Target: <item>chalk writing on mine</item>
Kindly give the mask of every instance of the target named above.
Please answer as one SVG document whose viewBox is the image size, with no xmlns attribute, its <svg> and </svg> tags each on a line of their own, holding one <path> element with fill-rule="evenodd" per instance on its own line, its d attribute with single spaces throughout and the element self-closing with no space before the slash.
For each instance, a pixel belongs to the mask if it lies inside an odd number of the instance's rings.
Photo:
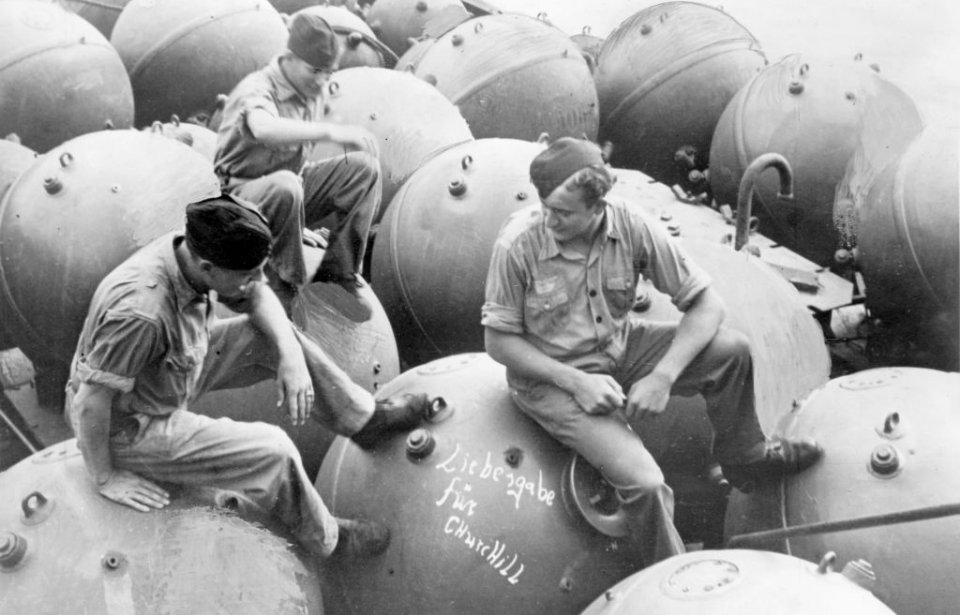
<svg viewBox="0 0 960 615">
<path fill-rule="evenodd" d="M 555 496 L 555 490 L 544 488 L 542 470 L 538 470 L 538 476 L 536 481 L 523 476 L 508 467 L 493 464 L 491 452 L 487 452 L 483 461 L 462 450 L 458 442 L 454 451 L 448 458 L 437 464 L 436 469 L 449 473 L 456 473 L 503 484 L 506 493 L 514 498 L 515 508 L 519 510 L 521 499 L 527 494 L 531 500 L 540 502 L 552 507 Z M 461 486 L 452 483 L 447 489 L 452 491 L 444 495 L 464 498 L 465 481 Z"/>
<path fill-rule="evenodd" d="M 481 556 L 492 567 L 512 585 L 517 584 L 524 570 L 524 564 L 518 563 L 519 555 L 515 553 L 507 553 L 505 544 L 498 540 L 486 541 L 472 533 L 467 522 L 456 515 L 451 515 L 444 526 L 444 533 L 462 541 L 468 548 Z"/>
</svg>

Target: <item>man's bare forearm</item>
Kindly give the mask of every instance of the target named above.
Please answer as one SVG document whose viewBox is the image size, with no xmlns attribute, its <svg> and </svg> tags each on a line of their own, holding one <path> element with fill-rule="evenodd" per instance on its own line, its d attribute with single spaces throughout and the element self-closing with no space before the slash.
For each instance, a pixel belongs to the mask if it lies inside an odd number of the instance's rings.
<svg viewBox="0 0 960 615">
<path fill-rule="evenodd" d="M 701 292 L 683 315 L 677 329 L 670 347 L 653 371 L 669 379 L 670 384 L 674 383 L 693 360 L 715 337 L 725 316 L 725 308 L 722 298 L 712 289 L 708 287 Z"/>
<path fill-rule="evenodd" d="M 576 391 L 578 379 L 582 374 L 581 370 L 567 365 L 548 356 L 520 335 L 485 328 L 485 345 L 487 353 L 496 361 L 502 364 L 519 376 L 551 384 L 572 394 Z"/>
<path fill-rule="evenodd" d="M 78 422 L 78 444 L 88 471 L 98 485 L 103 485 L 108 481 L 114 471 L 109 445 L 112 400 L 115 393 L 110 389 L 101 386 L 82 384 L 74 400 Z"/>
</svg>

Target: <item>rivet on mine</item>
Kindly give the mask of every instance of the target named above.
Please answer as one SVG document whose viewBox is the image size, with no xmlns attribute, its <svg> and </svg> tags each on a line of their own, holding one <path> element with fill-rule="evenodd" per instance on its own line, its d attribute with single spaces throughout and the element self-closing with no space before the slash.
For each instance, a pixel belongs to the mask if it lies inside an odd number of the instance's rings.
<svg viewBox="0 0 960 615">
<path fill-rule="evenodd" d="M 27 548 L 27 540 L 14 532 L 3 532 L 0 536 L 0 569 L 12 570 L 22 561 L 26 554 Z"/>
<path fill-rule="evenodd" d="M 680 236 L 680 225 L 676 223 L 671 223 L 666 226 L 668 231 L 671 236 Z"/>
<path fill-rule="evenodd" d="M 794 95 L 798 95 L 802 93 L 804 89 L 803 84 L 799 81 L 795 80 L 790 82 L 788 89 L 790 93 Z"/>
<path fill-rule="evenodd" d="M 460 197 L 464 195 L 467 190 L 467 186 L 465 181 L 461 178 L 460 179 L 456 179 L 450 182 L 448 186 L 448 190 L 451 196 L 456 197 Z"/>
<path fill-rule="evenodd" d="M 526 192 L 521 190 L 517 192 L 516 196 L 517 200 L 521 201 L 526 200 L 527 196 Z"/>
<path fill-rule="evenodd" d="M 61 181 L 58 177 L 54 176 L 49 176 L 44 178 L 43 182 L 43 186 L 46 192 L 51 195 L 54 195 L 58 193 L 63 189 L 63 185 Z"/>
<path fill-rule="evenodd" d="M 452 45 L 455 46 L 461 46 L 464 41 L 463 36 L 459 34 L 454 34 L 451 38 Z"/>
<path fill-rule="evenodd" d="M 427 3 L 421 0 L 416 5 L 416 10 L 420 12 L 424 12 L 427 11 L 428 7 Z"/>
<path fill-rule="evenodd" d="M 652 27 L 648 24 L 643 24 L 640 29 L 641 35 L 646 35 L 650 33 L 652 31 Z"/>
<path fill-rule="evenodd" d="M 436 446 L 436 441 L 432 433 L 426 429 L 418 428 L 409 434 L 406 441 L 406 449 L 407 455 L 414 459 L 424 459 L 432 453 Z"/>
</svg>

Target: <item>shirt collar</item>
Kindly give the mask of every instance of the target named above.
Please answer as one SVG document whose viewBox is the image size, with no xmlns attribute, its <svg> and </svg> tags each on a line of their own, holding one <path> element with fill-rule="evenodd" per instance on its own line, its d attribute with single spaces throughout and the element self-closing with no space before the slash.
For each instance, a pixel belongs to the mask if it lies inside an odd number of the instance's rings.
<svg viewBox="0 0 960 615">
<path fill-rule="evenodd" d="M 277 96 L 280 100 L 285 101 L 293 98 L 297 98 L 304 102 L 308 102 L 295 88 L 283 72 L 280 62 L 283 54 L 273 57 L 267 66 L 266 71 L 267 75 L 275 85 Z"/>
<path fill-rule="evenodd" d="M 196 291 L 185 278 L 177 262 L 175 252 L 176 248 L 184 239 L 184 235 L 178 232 L 172 236 L 170 241 L 166 243 L 162 252 L 163 266 L 168 278 L 171 282 L 179 311 L 183 311 L 196 302 L 206 302 L 207 294 Z"/>
</svg>

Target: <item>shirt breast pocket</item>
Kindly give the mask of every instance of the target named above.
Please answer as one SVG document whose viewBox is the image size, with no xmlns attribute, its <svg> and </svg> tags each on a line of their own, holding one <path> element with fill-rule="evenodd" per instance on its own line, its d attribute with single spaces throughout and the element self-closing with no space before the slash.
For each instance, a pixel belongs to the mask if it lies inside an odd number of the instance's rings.
<svg viewBox="0 0 960 615">
<path fill-rule="evenodd" d="M 635 298 L 635 281 L 631 275 L 616 275 L 608 278 L 604 285 L 604 295 L 611 313 L 614 317 L 621 317 L 632 308 Z"/>
<path fill-rule="evenodd" d="M 569 304 L 570 299 L 566 290 L 561 288 L 545 293 L 532 293 L 527 295 L 525 299 L 525 318 L 528 328 L 535 333 L 542 334 L 563 328 L 570 309 Z"/>
<path fill-rule="evenodd" d="M 193 346 L 172 353 L 166 357 L 165 362 L 170 378 L 170 382 L 180 403 L 187 400 L 199 380 L 205 357 L 205 349 L 201 346 Z"/>
</svg>

